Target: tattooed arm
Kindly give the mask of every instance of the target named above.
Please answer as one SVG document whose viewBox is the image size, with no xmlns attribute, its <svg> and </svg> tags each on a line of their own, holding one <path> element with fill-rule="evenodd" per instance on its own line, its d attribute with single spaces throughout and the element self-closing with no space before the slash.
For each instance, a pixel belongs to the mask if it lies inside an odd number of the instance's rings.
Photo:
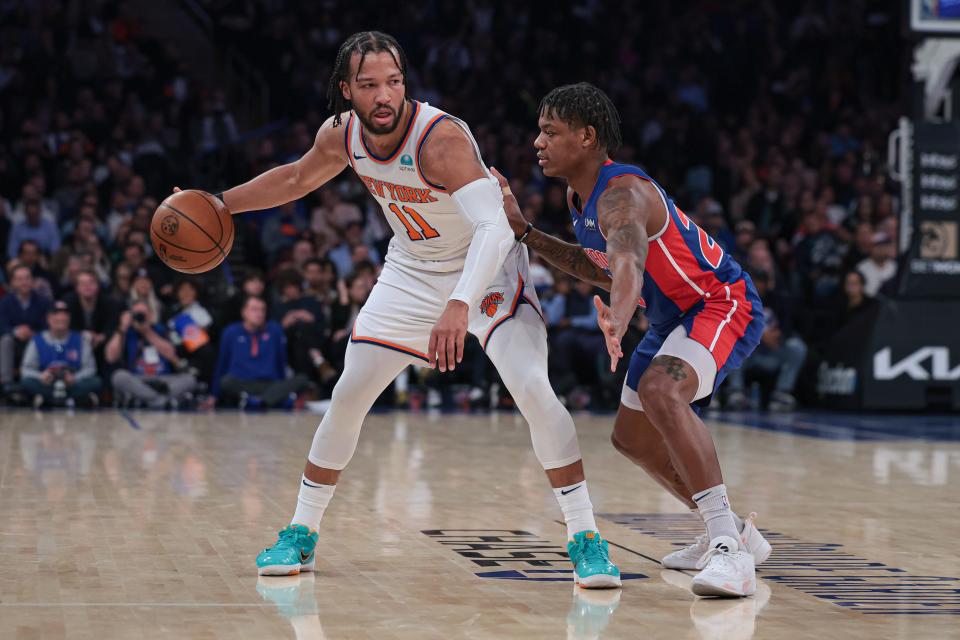
<svg viewBox="0 0 960 640">
<path fill-rule="evenodd" d="M 615 370 L 617 362 L 622 355 L 620 341 L 635 313 L 640 296 L 649 244 L 647 226 L 652 216 L 657 216 L 658 207 L 662 209 L 661 201 L 650 183 L 631 176 L 624 176 L 610 184 L 599 197 L 597 205 L 599 227 L 606 237 L 608 258 L 613 275 L 609 308 L 595 297 L 600 326 L 604 333 L 611 359 L 611 371 Z"/>
<path fill-rule="evenodd" d="M 531 229 L 523 242 L 553 266 L 577 278 L 609 291 L 611 286 L 611 278 L 606 272 L 590 260 L 579 245 L 569 243 L 536 229 Z M 519 237 L 526 233 L 528 223 L 521 211 L 517 200 L 509 190 L 509 183 L 495 168 L 491 167 L 491 172 L 498 180 L 504 193 L 504 208 L 509 223 L 515 235 Z"/>
<path fill-rule="evenodd" d="M 597 287 L 610 291 L 612 282 L 610 277 L 598 266 L 590 260 L 579 245 L 569 243 L 535 229 L 532 229 L 523 243 L 534 250 L 548 262 L 559 269 L 579 279 L 590 283 Z"/>
</svg>

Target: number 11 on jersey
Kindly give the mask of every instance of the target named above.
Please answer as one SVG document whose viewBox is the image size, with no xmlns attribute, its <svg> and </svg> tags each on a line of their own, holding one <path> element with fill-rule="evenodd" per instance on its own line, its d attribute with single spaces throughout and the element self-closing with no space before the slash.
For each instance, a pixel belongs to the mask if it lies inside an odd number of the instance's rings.
<svg viewBox="0 0 960 640">
<path fill-rule="evenodd" d="M 440 236 L 439 232 L 427 223 L 425 219 L 414 209 L 405 205 L 401 209 L 396 203 L 391 203 L 387 206 L 399 219 L 406 229 L 409 238 L 414 241 L 436 238 Z M 407 218 L 408 215 L 420 230 L 416 229 Z"/>
</svg>

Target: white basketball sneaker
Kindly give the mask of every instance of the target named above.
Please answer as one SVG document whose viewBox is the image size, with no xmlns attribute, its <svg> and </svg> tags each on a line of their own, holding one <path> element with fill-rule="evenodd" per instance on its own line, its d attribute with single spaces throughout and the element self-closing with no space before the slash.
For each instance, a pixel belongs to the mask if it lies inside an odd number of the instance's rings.
<svg viewBox="0 0 960 640">
<path fill-rule="evenodd" d="M 694 594 L 699 596 L 742 597 L 753 595 L 756 590 L 756 578 L 754 558 L 748 551 L 739 549 L 739 542 L 727 536 L 719 536 L 710 542 L 710 548 L 700 560 L 697 567 L 702 570 L 692 579 L 691 588 Z"/>
<path fill-rule="evenodd" d="M 696 538 L 695 542 L 688 546 L 664 556 L 661 561 L 663 568 L 679 570 L 694 570 L 699 560 L 708 550 L 709 539 L 705 533 Z"/>
<path fill-rule="evenodd" d="M 665 556 L 661 561 L 663 568 L 681 570 L 696 570 L 698 561 L 709 549 L 709 541 L 706 534 L 697 537 L 695 543 Z M 752 511 L 744 521 L 744 527 L 740 534 L 741 547 L 752 554 L 756 565 L 761 564 L 768 559 L 771 553 L 771 547 L 756 527 L 755 522 L 757 514 Z"/>
</svg>

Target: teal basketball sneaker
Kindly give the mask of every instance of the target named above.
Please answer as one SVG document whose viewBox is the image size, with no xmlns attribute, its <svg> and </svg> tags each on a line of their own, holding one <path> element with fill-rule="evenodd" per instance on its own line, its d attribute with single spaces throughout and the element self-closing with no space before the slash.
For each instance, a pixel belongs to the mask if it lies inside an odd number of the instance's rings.
<svg viewBox="0 0 960 640">
<path fill-rule="evenodd" d="M 609 559 L 607 540 L 602 539 L 599 533 L 594 531 L 583 531 L 574 535 L 573 540 L 568 542 L 567 547 L 569 556 L 574 565 L 574 582 L 583 588 L 612 588 L 621 586 L 620 571 Z"/>
<path fill-rule="evenodd" d="M 313 571 L 315 564 L 315 549 L 318 538 L 318 533 L 310 530 L 305 526 L 297 524 L 290 524 L 278 533 L 278 541 L 272 546 L 261 551 L 256 560 L 259 575 L 294 575 L 304 571 Z"/>
</svg>

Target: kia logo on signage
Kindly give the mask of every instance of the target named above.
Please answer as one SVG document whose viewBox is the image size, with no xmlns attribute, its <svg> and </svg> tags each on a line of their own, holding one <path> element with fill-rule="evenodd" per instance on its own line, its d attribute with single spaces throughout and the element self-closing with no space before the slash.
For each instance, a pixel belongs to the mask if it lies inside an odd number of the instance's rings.
<svg viewBox="0 0 960 640">
<path fill-rule="evenodd" d="M 921 381 L 951 381 L 960 380 L 960 364 L 951 368 L 950 349 L 944 346 L 923 347 L 894 363 L 891 348 L 886 347 L 875 353 L 873 359 L 875 380 L 894 380 L 903 374 L 914 380 Z"/>
</svg>

